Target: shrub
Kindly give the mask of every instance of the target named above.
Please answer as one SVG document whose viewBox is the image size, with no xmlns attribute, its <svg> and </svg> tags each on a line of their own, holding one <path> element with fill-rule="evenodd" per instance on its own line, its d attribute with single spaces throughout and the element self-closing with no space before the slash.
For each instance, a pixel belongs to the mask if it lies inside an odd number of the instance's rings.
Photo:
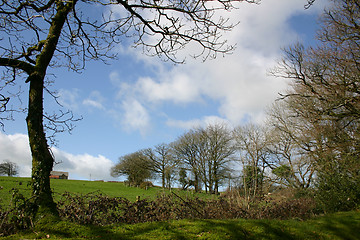
<svg viewBox="0 0 360 240">
<path fill-rule="evenodd" d="M 82 224 L 88 224 L 103 225 L 110 224 L 114 222 L 123 222 L 124 214 L 129 208 L 130 203 L 128 199 L 116 197 L 110 197 L 103 195 L 100 193 L 91 193 L 84 195 L 75 195 L 68 193 L 64 193 L 61 198 L 57 205 L 59 211 L 60 217 Z"/>
<path fill-rule="evenodd" d="M 308 198 L 301 198 L 299 199 L 294 199 L 290 200 L 288 199 L 284 201 L 280 202 L 273 202 L 259 208 L 255 208 L 251 211 L 259 216 L 251 218 L 266 219 L 288 219 L 292 218 L 307 219 L 313 215 L 313 210 L 315 206 L 315 200 Z"/>
<path fill-rule="evenodd" d="M 203 200 L 195 197 L 189 198 L 183 198 L 175 194 L 167 195 L 160 195 L 153 201 L 145 199 L 132 202 L 124 198 L 113 198 L 105 196 L 99 193 L 93 193 L 81 196 L 64 193 L 62 199 L 58 204 L 60 215 L 64 218 L 82 224 L 90 224 L 103 225 L 117 223 L 129 223 L 129 224 L 153 221 L 163 221 L 175 219 L 232 219 L 236 218 L 269 219 L 276 218 L 276 219 L 299 218 L 303 219 L 311 216 L 314 206 L 314 202 L 310 199 L 301 198 L 279 202 L 271 201 L 267 202 L 263 201 L 254 203 L 249 210 L 238 204 L 240 202 L 222 197 L 215 200 Z"/>
<path fill-rule="evenodd" d="M 57 204 L 60 217 L 79 224 L 106 225 L 118 223 L 126 223 L 130 224 L 154 221 L 162 221 L 182 219 L 233 219 L 237 218 L 266 219 L 278 219 L 299 218 L 304 219 L 311 216 L 315 205 L 314 201 L 310 198 L 288 199 L 274 198 L 268 197 L 263 201 L 253 202 L 249 209 L 241 204 L 241 198 L 237 195 L 227 193 L 227 196 L 223 196 L 215 200 L 203 200 L 196 197 L 180 197 L 176 193 L 159 195 L 155 200 L 139 199 L 133 202 L 121 197 L 109 197 L 98 192 L 94 192 L 83 195 L 78 195 L 67 193 L 62 194 L 60 199 Z M 13 198 L 14 207 L 8 211 L 4 211 L 0 209 L 0 229 L 3 235 L 11 233 L 19 229 L 28 228 L 32 226 L 31 203 L 15 191 Z"/>
<path fill-rule="evenodd" d="M 34 206 L 30 200 L 25 198 L 17 189 L 12 189 L 12 193 L 11 206 L 9 210 L 3 210 L 0 206 L 0 236 L 3 236 L 11 234 L 18 230 L 22 229 L 26 229 L 33 226 L 33 221 L 34 217 L 32 213 L 34 212 Z"/>
<path fill-rule="evenodd" d="M 146 181 L 141 183 L 140 183 L 139 187 L 142 189 L 143 189 L 147 190 L 148 188 L 153 187 L 153 186 L 152 182 L 148 181 Z"/>
<path fill-rule="evenodd" d="M 332 174 L 327 174 L 325 173 L 321 174 L 317 186 L 316 199 L 319 204 L 319 207 L 325 212 L 331 212 L 346 211 L 356 209 L 360 204 L 360 185 L 359 183 L 360 177 L 355 178 L 345 173 L 337 173 L 332 172 Z"/>
<path fill-rule="evenodd" d="M 231 189 L 222 194 L 222 198 L 226 198 L 231 203 L 235 218 L 239 217 L 251 219 L 283 219 L 296 218 L 305 219 L 314 215 L 316 205 L 310 191 L 301 191 L 293 189 L 280 189 L 273 193 L 264 196 L 254 201 L 250 202 L 248 208 L 248 203 L 242 195 L 239 189 Z M 239 211 L 236 214 L 234 211 Z"/>
</svg>

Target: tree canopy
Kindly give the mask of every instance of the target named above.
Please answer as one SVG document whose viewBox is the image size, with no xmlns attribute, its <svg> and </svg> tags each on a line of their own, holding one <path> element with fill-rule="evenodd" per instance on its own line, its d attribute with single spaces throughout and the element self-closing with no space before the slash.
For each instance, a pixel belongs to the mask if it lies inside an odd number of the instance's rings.
<svg viewBox="0 0 360 240">
<path fill-rule="evenodd" d="M 150 170 L 152 166 L 152 162 L 141 152 L 139 151 L 134 153 L 123 156 L 119 158 L 119 163 L 114 166 L 111 170 L 111 174 L 113 177 L 122 176 L 127 176 L 127 180 L 129 185 L 134 186 L 140 186 L 139 185 L 152 177 L 152 171 Z"/>
</svg>

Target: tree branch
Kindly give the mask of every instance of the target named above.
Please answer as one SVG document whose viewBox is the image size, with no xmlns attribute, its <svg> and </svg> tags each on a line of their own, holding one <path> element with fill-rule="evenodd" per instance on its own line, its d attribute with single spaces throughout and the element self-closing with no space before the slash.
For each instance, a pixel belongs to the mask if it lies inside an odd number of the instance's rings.
<svg viewBox="0 0 360 240">
<path fill-rule="evenodd" d="M 34 72 L 34 66 L 26 62 L 20 60 L 8 58 L 4 58 L 0 57 L 0 66 L 16 68 L 14 69 L 20 69 L 24 71 L 29 75 Z"/>
</svg>

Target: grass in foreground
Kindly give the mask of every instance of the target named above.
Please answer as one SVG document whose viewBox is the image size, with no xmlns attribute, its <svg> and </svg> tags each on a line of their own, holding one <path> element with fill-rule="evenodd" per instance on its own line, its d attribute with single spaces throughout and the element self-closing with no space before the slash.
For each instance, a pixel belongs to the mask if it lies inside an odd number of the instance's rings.
<svg viewBox="0 0 360 240">
<path fill-rule="evenodd" d="M 133 225 L 125 224 L 104 227 L 79 225 L 65 221 L 38 226 L 33 230 L 6 237 L 0 239 L 98 239 L 215 239 L 223 240 L 226 239 L 274 239 L 279 240 L 284 239 L 344 239 L 353 240 L 360 239 L 359 229 L 360 229 L 360 211 L 354 211 L 352 212 L 343 212 L 315 218 L 307 221 L 289 220 L 284 221 L 270 220 L 185 220 L 165 222 L 157 222 L 137 224 Z"/>
</svg>

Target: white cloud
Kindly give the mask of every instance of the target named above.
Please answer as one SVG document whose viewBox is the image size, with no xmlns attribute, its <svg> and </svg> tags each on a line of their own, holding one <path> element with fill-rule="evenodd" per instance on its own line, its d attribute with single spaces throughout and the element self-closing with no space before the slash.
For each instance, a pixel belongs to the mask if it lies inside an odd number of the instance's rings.
<svg viewBox="0 0 360 240">
<path fill-rule="evenodd" d="M 238 124 L 250 117 L 255 121 L 261 118 L 263 110 L 265 107 L 275 100 L 279 91 L 285 88 L 286 82 L 280 79 L 273 78 L 267 76 L 267 70 L 275 64 L 272 58 L 268 58 L 261 56 L 255 52 L 243 50 L 244 57 L 233 56 L 229 56 L 226 61 L 210 62 L 205 65 L 205 68 L 201 69 L 203 73 L 203 78 L 207 80 L 205 84 L 200 85 L 204 95 L 208 96 L 213 99 L 217 99 L 221 104 L 218 110 L 220 115 L 225 117 L 234 124 Z"/>
<path fill-rule="evenodd" d="M 162 82 L 158 82 L 148 77 L 139 79 L 135 87 L 143 97 L 152 102 L 167 101 L 172 101 L 176 103 L 186 103 L 195 101 L 199 98 L 199 94 L 198 89 L 193 87 L 192 81 L 187 74 L 183 73 L 171 74 L 171 79 L 164 77 Z"/>
<path fill-rule="evenodd" d="M 71 110 L 77 110 L 79 107 L 79 89 L 74 88 L 70 90 L 64 89 L 60 89 L 58 93 L 59 99 L 58 97 L 58 102 L 63 106 Z"/>
<path fill-rule="evenodd" d="M 101 155 L 95 156 L 90 155 L 85 153 L 86 154 L 80 154 L 76 155 L 64 152 L 54 147 L 52 150 L 54 154 L 56 162 L 60 162 L 61 163 L 54 166 L 54 170 L 65 171 L 69 172 L 70 178 L 83 179 L 90 179 L 90 174 L 93 181 L 95 179 L 100 180 L 106 180 L 110 179 L 110 168 L 114 165 L 112 161 Z"/>
<path fill-rule="evenodd" d="M 105 108 L 103 105 L 105 99 L 101 94 L 99 91 L 92 91 L 89 96 L 89 97 L 84 100 L 83 101 L 82 103 L 87 106 L 96 108 L 102 110 L 106 109 Z"/>
<path fill-rule="evenodd" d="M 109 77 L 110 81 L 114 86 L 118 86 L 121 85 L 121 81 L 119 73 L 115 71 L 111 71 L 113 72 L 110 72 Z"/>
<path fill-rule="evenodd" d="M 111 179 L 110 174 L 110 169 L 113 165 L 112 161 L 101 155 L 93 156 L 85 153 L 76 155 L 68 153 L 53 147 L 52 151 L 55 157 L 56 162 L 61 163 L 54 166 L 54 170 L 68 171 L 71 179 L 89 179 L 91 173 L 92 179 L 105 179 L 103 180 Z M 19 176 L 24 177 L 31 177 L 31 169 L 32 163 L 30 150 L 27 135 L 23 134 L 19 134 L 7 135 L 0 132 L 0 161 L 7 160 L 14 162 L 19 166 Z"/>
<path fill-rule="evenodd" d="M 119 98 L 136 99 L 137 106 L 128 113 L 132 120 L 135 115 L 144 115 L 147 120 L 149 115 L 145 113 L 147 108 L 154 108 L 154 103 L 169 102 L 176 104 L 195 104 L 204 99 L 209 98 L 220 103 L 217 110 L 220 117 L 225 118 L 233 124 L 240 124 L 245 121 L 261 122 L 265 119 L 264 109 L 278 97 L 278 93 L 286 87 L 286 81 L 267 76 L 267 71 L 275 65 L 280 56 L 281 48 L 295 42 L 300 38 L 296 32 L 292 30 L 289 21 L 292 16 L 299 14 L 311 14 L 318 12 L 325 5 L 315 5 L 310 10 L 304 11 L 305 2 L 301 0 L 285 1 L 279 0 L 262 1 L 260 5 L 242 3 L 237 11 L 230 13 L 232 18 L 241 22 L 233 31 L 225 34 L 230 43 L 237 43 L 237 49 L 232 55 L 205 62 L 189 59 L 185 65 L 179 65 L 169 68 L 160 67 L 156 77 L 141 77 L 134 83 L 118 83 L 120 90 Z M 179 121 L 175 119 L 170 120 L 166 123 L 171 126 L 183 125 L 185 127 L 206 120 L 202 118 L 189 121 Z M 148 58 L 147 65 L 150 61 L 157 67 L 159 62 L 156 58 Z M 149 121 L 143 121 L 144 117 L 139 117 L 141 124 L 132 124 L 146 126 Z M 194 50 L 191 46 L 184 51 L 189 54 Z M 129 112 L 131 103 L 127 109 Z"/>
<path fill-rule="evenodd" d="M 32 162 L 31 158 L 31 154 L 27 135 L 21 134 L 6 135 L 0 132 L 0 162 L 7 160 L 14 162 L 19 166 L 19 176 L 24 176 L 29 177 L 31 174 L 31 166 Z"/>
<path fill-rule="evenodd" d="M 122 107 L 124 111 L 124 114 L 122 122 L 126 130 L 139 130 L 142 135 L 146 134 L 149 129 L 150 125 L 150 117 L 147 110 L 145 108 L 140 102 L 134 99 L 127 99 L 122 102 Z"/>
<path fill-rule="evenodd" d="M 131 84 L 125 82 L 121 80 L 119 73 L 116 71 L 112 71 L 109 75 L 110 82 L 117 88 L 117 93 L 115 99 L 118 101 L 114 103 L 114 108 L 110 109 L 107 111 L 116 121 L 121 123 L 123 129 L 127 131 L 139 131 L 143 136 L 149 131 L 150 125 L 150 116 L 148 112 L 141 99 L 144 99 L 144 93 L 146 88 L 151 91 L 156 91 L 156 83 L 149 78 L 145 79 L 140 79 L 137 84 L 137 87 Z"/>
<path fill-rule="evenodd" d="M 166 123 L 167 126 L 173 127 L 180 128 L 188 130 L 199 127 L 205 127 L 209 125 L 218 124 L 230 125 L 229 121 L 226 119 L 221 118 L 217 116 L 204 116 L 203 118 L 199 119 L 195 119 L 186 121 L 180 120 L 169 119 Z"/>
</svg>

